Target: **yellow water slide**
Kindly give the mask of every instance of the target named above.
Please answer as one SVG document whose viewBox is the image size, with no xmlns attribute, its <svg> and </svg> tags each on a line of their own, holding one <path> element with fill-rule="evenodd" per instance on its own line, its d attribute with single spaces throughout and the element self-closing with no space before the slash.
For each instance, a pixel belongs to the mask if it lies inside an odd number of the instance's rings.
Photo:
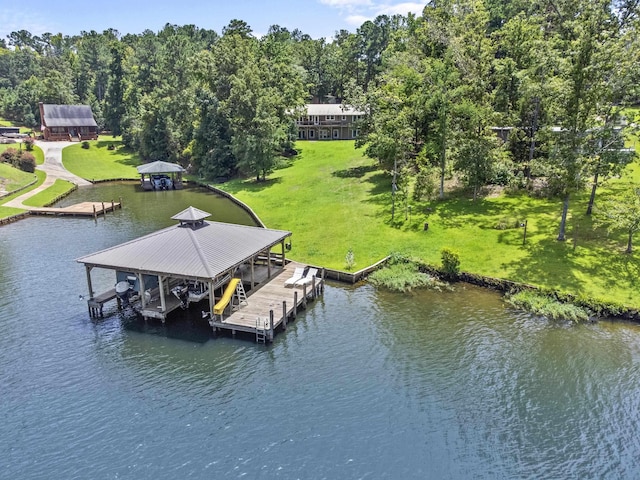
<svg viewBox="0 0 640 480">
<path fill-rule="evenodd" d="M 223 295 L 219 301 L 215 304 L 214 309 L 214 315 L 223 315 L 224 310 L 231 300 L 234 293 L 240 280 L 239 278 L 232 278 L 226 288 Z"/>
</svg>

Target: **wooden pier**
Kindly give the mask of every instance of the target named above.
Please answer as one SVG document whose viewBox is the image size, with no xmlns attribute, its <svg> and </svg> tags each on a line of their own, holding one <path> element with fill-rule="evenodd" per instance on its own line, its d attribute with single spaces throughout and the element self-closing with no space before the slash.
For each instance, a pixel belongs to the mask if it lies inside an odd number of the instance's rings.
<svg viewBox="0 0 640 480">
<path fill-rule="evenodd" d="M 287 279 L 291 278 L 296 267 L 304 267 L 304 265 L 294 262 L 290 262 L 280 272 L 265 283 L 249 291 L 246 304 L 238 306 L 229 316 L 216 316 L 208 321 L 214 330 L 219 329 L 229 330 L 234 334 L 238 332 L 244 332 L 256 335 L 256 341 L 261 342 L 273 341 L 275 331 L 280 328 L 284 330 L 287 328 L 287 323 L 295 318 L 299 309 L 304 309 L 310 301 L 314 300 L 324 292 L 324 269 L 321 277 L 314 277 L 310 284 L 292 287 L 286 287 L 284 283 Z"/>
<path fill-rule="evenodd" d="M 109 290 L 88 300 L 88 305 L 89 313 L 91 317 L 102 317 L 104 304 L 116 299 L 116 295 L 115 288 Z"/>
<path fill-rule="evenodd" d="M 121 202 L 83 202 L 65 207 L 35 207 L 29 209 L 29 213 L 35 215 L 75 216 L 87 216 L 97 218 L 97 216 L 104 215 L 109 212 L 114 212 L 116 209 L 121 208 Z"/>
</svg>

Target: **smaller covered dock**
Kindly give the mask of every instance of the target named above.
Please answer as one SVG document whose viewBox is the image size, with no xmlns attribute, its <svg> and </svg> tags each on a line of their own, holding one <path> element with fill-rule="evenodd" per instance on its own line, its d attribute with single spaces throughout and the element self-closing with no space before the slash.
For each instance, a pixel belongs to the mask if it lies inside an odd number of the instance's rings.
<svg viewBox="0 0 640 480">
<path fill-rule="evenodd" d="M 183 184 L 182 176 L 185 171 L 183 167 L 178 164 L 161 161 L 157 161 L 136 167 L 141 176 L 141 185 L 144 190 L 168 190 L 183 189 Z"/>
</svg>

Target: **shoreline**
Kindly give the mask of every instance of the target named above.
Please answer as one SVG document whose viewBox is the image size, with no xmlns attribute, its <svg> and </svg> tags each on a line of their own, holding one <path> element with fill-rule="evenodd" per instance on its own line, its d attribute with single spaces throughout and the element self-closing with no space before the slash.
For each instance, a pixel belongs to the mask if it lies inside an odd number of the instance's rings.
<svg viewBox="0 0 640 480">
<path fill-rule="evenodd" d="M 537 286 L 505 279 L 490 277 L 468 272 L 460 272 L 456 280 L 461 282 L 504 293 L 525 290 L 533 290 L 545 294 L 555 296 L 558 301 L 565 303 L 572 303 L 585 307 L 594 312 L 599 312 L 596 318 L 610 318 L 618 320 L 640 323 L 640 308 L 626 305 L 620 305 L 603 300 L 581 299 L 578 294 L 562 292 Z M 346 284 L 355 284 L 366 279 L 369 274 L 385 265 L 389 257 L 386 257 L 370 265 L 355 272 L 348 272 L 336 269 L 325 269 L 327 279 Z M 228 199 L 244 210 L 261 228 L 266 228 L 264 223 L 251 207 L 227 192 L 212 185 L 197 180 L 188 182 L 211 191 Z M 419 261 L 420 270 L 442 279 L 446 279 L 444 273 L 435 266 Z M 31 216 L 29 210 L 0 220 L 0 227 Z M 123 178 L 121 179 L 94 179 L 88 182 L 93 184 L 136 180 Z M 77 189 L 77 186 L 52 201 L 50 205 L 67 196 Z"/>
</svg>

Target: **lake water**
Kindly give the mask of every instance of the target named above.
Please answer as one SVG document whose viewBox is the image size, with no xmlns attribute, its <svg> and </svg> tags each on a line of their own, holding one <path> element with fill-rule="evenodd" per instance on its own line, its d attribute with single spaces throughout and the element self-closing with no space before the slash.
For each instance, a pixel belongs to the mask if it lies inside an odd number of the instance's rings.
<svg viewBox="0 0 640 480">
<path fill-rule="evenodd" d="M 168 218 L 190 204 L 213 213 L 216 220 L 250 223 L 250 219 L 225 201 L 198 191 L 138 193 L 131 184 L 98 186 L 79 191 L 64 201 L 123 199 L 124 209 L 102 220 L 33 217 L 0 229 L 0 479 L 302 478 L 306 479 L 411 478 L 640 478 L 640 326 L 609 322 L 577 326 L 560 325 L 508 309 L 497 294 L 458 284 L 454 292 L 398 295 L 363 286 L 328 285 L 325 294 L 269 345 L 258 345 L 246 338 L 214 337 L 197 311 L 172 320 L 166 325 L 142 322 L 110 310 L 103 319 L 92 320 L 87 313 L 85 268 L 73 259 L 171 224 Z M 113 283 L 111 271 L 100 281 Z"/>
</svg>

